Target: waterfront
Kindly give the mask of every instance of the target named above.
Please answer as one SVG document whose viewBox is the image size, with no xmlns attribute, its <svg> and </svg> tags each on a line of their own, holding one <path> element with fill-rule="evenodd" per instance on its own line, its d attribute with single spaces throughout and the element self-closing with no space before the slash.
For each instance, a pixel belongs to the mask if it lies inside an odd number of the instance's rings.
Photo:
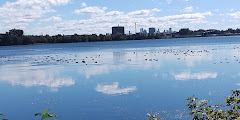
<svg viewBox="0 0 240 120">
<path fill-rule="evenodd" d="M 48 108 L 55 114 L 59 115 L 62 120 L 69 119 L 73 120 L 86 119 L 98 119 L 111 120 L 134 119 L 138 120 L 147 118 L 147 113 L 154 113 L 159 112 L 160 117 L 167 119 L 190 119 L 186 117 L 188 113 L 185 99 L 189 96 L 195 95 L 201 99 L 207 98 L 212 101 L 212 104 L 224 102 L 224 97 L 230 95 L 231 90 L 239 88 L 240 81 L 239 77 L 240 73 L 239 69 L 240 65 L 240 37 L 216 37 L 212 38 L 195 38 L 156 40 L 128 41 L 103 42 L 87 43 L 53 44 L 22 46 L 4 46 L 0 47 L 0 93 L 3 97 L 0 101 L 0 111 L 5 114 L 8 119 L 36 119 L 34 114 Z"/>
</svg>

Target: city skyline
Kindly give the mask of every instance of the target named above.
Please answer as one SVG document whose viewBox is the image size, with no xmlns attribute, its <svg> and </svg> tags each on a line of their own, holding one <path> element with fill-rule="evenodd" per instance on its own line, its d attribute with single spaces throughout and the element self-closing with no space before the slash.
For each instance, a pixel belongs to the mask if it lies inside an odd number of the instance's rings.
<svg viewBox="0 0 240 120">
<path fill-rule="evenodd" d="M 125 31 L 131 31 L 131 33 L 135 33 L 135 23 L 137 23 L 137 32 L 140 32 L 140 28 L 147 29 L 153 27 L 162 31 L 171 28 L 175 31 L 177 31 L 182 28 L 189 28 L 193 30 L 202 29 L 217 29 L 240 28 L 240 8 L 238 8 L 239 1 L 235 0 L 225 1 L 220 1 L 214 0 L 210 1 L 204 0 L 199 1 L 193 0 L 137 0 L 139 1 L 131 0 L 130 1 L 124 0 L 120 1 L 102 0 L 103 1 L 95 0 L 88 1 L 86 0 L 9 0 L 0 0 L 0 34 L 14 28 L 24 30 L 25 34 L 31 34 L 35 35 L 48 34 L 52 35 L 61 34 L 102 34 L 111 33 L 111 27 L 119 25 L 125 27 Z"/>
</svg>

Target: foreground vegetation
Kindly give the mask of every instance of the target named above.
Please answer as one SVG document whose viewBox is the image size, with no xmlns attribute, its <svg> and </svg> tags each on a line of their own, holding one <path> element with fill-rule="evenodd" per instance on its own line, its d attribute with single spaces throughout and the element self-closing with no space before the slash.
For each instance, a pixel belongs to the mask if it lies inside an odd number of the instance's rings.
<svg viewBox="0 0 240 120">
<path fill-rule="evenodd" d="M 187 105 L 190 112 L 188 116 L 192 118 L 192 120 L 217 120 L 215 119 L 222 120 L 240 120 L 240 90 L 232 90 L 231 96 L 227 97 L 225 97 L 225 101 L 226 105 L 221 105 L 223 104 L 217 105 L 209 105 L 210 101 L 206 99 L 202 100 L 197 100 L 199 99 L 193 96 L 188 98 L 187 101 L 188 101 Z M 41 113 L 36 113 L 35 116 L 41 116 L 41 120 L 45 119 L 46 118 L 59 118 L 55 115 L 47 112 L 50 110 L 45 110 Z M 152 114 L 147 114 L 148 116 L 148 120 L 159 120 L 161 119 L 157 117 L 158 115 L 159 114 L 150 115 Z M 4 117 L 4 115 L 0 113 L 0 116 Z M 8 120 L 6 119 L 1 119 L 4 120 Z"/>
<path fill-rule="evenodd" d="M 199 99 L 193 96 L 188 98 L 187 101 L 188 101 L 187 105 L 190 112 L 188 116 L 192 118 L 192 120 L 232 120 L 240 120 L 240 90 L 232 90 L 231 96 L 227 97 L 225 97 L 225 101 L 226 105 L 221 104 L 219 105 L 209 105 L 210 101 L 206 99 L 202 100 L 197 100 Z M 159 120 L 161 119 L 156 116 L 159 114 L 153 114 L 155 115 L 148 114 L 148 120 Z"/>
<path fill-rule="evenodd" d="M 45 110 L 44 109 L 42 113 L 36 113 L 35 116 L 41 116 L 41 120 L 43 120 L 47 118 L 58 118 L 58 116 L 50 113 L 49 112 L 48 113 L 49 109 Z M 0 113 L 1 116 L 5 116 L 4 115 Z M 1 119 L 4 120 L 9 120 L 7 119 Z"/>
<path fill-rule="evenodd" d="M 239 114 L 240 108 L 240 90 L 233 90 L 231 96 L 227 97 L 225 97 L 225 101 L 226 105 L 216 105 L 212 106 L 208 104 L 210 101 L 206 99 L 198 101 L 198 98 L 194 97 L 189 97 L 187 100 L 189 101 L 187 105 L 190 112 L 189 116 L 192 116 L 192 119 L 195 120 L 204 120 L 209 119 L 207 120 L 221 119 L 240 120 L 240 112 Z"/>
</svg>

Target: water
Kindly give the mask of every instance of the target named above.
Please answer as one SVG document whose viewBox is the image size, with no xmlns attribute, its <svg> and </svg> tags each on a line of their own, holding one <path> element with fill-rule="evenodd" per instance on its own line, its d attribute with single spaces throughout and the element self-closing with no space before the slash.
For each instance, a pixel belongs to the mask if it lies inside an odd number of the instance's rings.
<svg viewBox="0 0 240 120">
<path fill-rule="evenodd" d="M 240 82 L 240 37 L 216 37 L 212 38 L 196 38 L 178 39 L 156 40 L 127 41 L 88 43 L 55 44 L 20 46 L 4 46 L 0 47 L 0 93 L 1 97 L 0 102 L 0 113 L 5 114 L 5 118 L 13 120 L 20 119 L 41 119 L 33 115 L 45 109 L 50 109 L 50 112 L 58 115 L 60 120 L 78 120 L 83 119 L 94 120 L 98 119 L 103 120 L 143 120 L 147 119 L 147 113 L 155 114 L 159 112 L 159 117 L 166 119 L 188 119 L 188 112 L 185 99 L 189 96 L 195 95 L 200 99 L 209 99 L 214 104 L 220 104 L 224 102 L 224 97 L 230 95 L 231 90 L 239 88 Z"/>
</svg>

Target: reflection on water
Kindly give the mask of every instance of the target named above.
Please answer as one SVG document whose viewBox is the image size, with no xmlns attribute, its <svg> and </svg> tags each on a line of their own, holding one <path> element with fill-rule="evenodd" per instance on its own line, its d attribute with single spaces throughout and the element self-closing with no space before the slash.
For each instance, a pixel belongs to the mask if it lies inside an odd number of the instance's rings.
<svg viewBox="0 0 240 120">
<path fill-rule="evenodd" d="M 212 78 L 216 78 L 217 77 L 217 73 L 197 73 L 183 72 L 184 73 L 175 74 L 174 76 L 176 80 L 191 80 L 189 79 L 202 80 Z"/>
<path fill-rule="evenodd" d="M 0 99 L 0 112 L 6 110 L 13 117 L 10 119 L 17 119 L 14 110 L 19 108 L 30 109 L 23 119 L 30 119 L 31 114 L 33 108 L 44 109 L 49 108 L 55 112 L 61 113 L 61 119 L 69 119 L 73 120 L 86 119 L 92 120 L 97 119 L 114 119 L 118 120 L 133 119 L 141 120 L 146 117 L 146 113 L 155 113 L 159 111 L 167 111 L 160 114 L 163 119 L 187 119 L 186 98 L 193 95 L 199 96 L 203 99 L 208 98 L 212 101 L 218 102 L 230 93 L 230 90 L 239 88 L 240 47 L 239 37 L 233 38 L 233 43 L 218 42 L 215 38 L 208 38 L 213 43 L 209 45 L 208 41 L 203 42 L 205 38 L 188 39 L 188 44 L 182 44 L 180 39 L 172 39 L 165 41 L 158 40 L 110 42 L 98 43 L 55 44 L 51 45 L 41 45 L 0 48 L 0 93 L 4 99 Z M 217 38 L 223 41 L 227 38 Z M 57 104 L 46 104 L 44 103 L 59 103 Z M 122 44 L 126 47 L 118 47 Z M 42 103 L 40 104 L 30 104 L 32 103 Z"/>
<path fill-rule="evenodd" d="M 119 83 L 117 82 L 112 83 L 114 84 L 98 84 L 96 88 L 96 91 L 99 92 L 103 93 L 104 94 L 127 94 L 136 90 L 136 86 L 133 86 L 125 88 L 119 88 Z"/>
<path fill-rule="evenodd" d="M 75 80 L 74 82 L 71 77 L 65 77 L 55 76 L 62 70 L 60 69 L 53 69 L 55 68 L 46 69 L 46 65 L 45 67 L 41 66 L 31 66 L 28 64 L 11 64 L 9 65 L 2 65 L 0 69 L 0 81 L 4 81 L 9 83 L 13 86 L 20 85 L 22 85 L 26 87 L 41 86 L 45 86 L 49 88 L 50 88 L 51 91 L 55 91 L 55 93 L 58 89 L 59 88 L 63 86 L 70 86 L 75 84 Z"/>
</svg>

